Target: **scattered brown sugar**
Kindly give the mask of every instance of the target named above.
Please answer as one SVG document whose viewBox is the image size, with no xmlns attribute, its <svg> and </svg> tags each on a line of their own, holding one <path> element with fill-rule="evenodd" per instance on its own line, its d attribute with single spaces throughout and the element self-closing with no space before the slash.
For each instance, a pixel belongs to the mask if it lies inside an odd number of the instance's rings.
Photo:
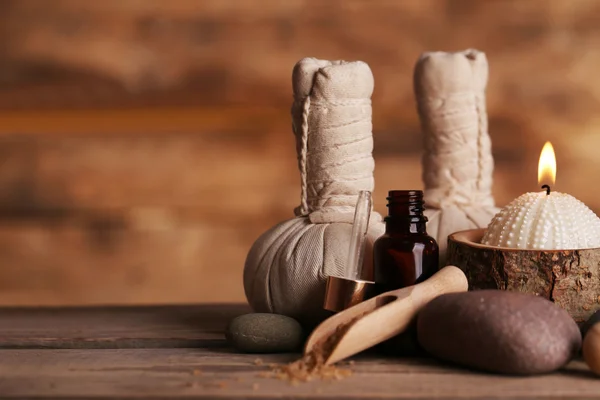
<svg viewBox="0 0 600 400">
<path fill-rule="evenodd" d="M 327 380 L 341 380 L 351 375 L 352 371 L 346 368 L 341 368 L 334 365 L 326 365 L 325 363 L 331 353 L 341 338 L 355 321 L 361 317 L 362 315 L 344 324 L 339 326 L 331 335 L 320 342 L 316 343 L 311 350 L 298 360 L 286 365 L 276 365 L 271 367 L 271 371 L 261 373 L 260 376 L 270 378 L 274 378 L 290 382 L 293 386 L 303 382 L 308 382 L 316 379 Z"/>
<path fill-rule="evenodd" d="M 254 360 L 254 365 L 260 366 L 264 364 L 263 363 L 262 359 L 258 358 Z"/>
</svg>

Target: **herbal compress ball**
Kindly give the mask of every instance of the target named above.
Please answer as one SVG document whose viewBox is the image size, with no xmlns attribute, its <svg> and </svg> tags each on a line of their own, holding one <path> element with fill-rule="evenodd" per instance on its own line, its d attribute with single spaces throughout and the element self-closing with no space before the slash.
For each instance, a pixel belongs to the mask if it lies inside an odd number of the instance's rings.
<svg viewBox="0 0 600 400">
<path fill-rule="evenodd" d="M 244 271 L 244 286 L 247 299 L 256 312 L 270 312 L 287 315 L 307 324 L 315 323 L 327 315 L 323 308 L 326 279 L 328 275 L 341 275 L 347 257 L 356 202 L 361 190 L 374 191 L 374 161 L 372 155 L 373 144 L 370 99 L 374 85 L 373 74 L 365 62 L 325 61 L 306 57 L 297 63 L 293 72 L 294 102 L 292 108 L 293 125 L 301 180 L 301 204 L 295 211 L 295 218 L 282 222 L 259 237 L 248 254 Z M 385 231 L 380 214 L 372 212 L 367 240 L 364 271 L 372 272 L 372 242 Z"/>
<path fill-rule="evenodd" d="M 414 74 L 414 90 L 424 138 L 424 152 L 422 160 L 425 208 L 425 214 L 428 218 L 427 232 L 436 239 L 440 249 L 440 265 L 445 265 L 448 235 L 458 231 L 486 227 L 499 209 L 495 207 L 495 202 L 491 192 L 494 162 L 492 157 L 485 101 L 485 93 L 488 77 L 488 62 L 484 53 L 476 50 L 468 50 L 454 53 L 440 52 L 425 52 L 416 63 Z"/>
</svg>

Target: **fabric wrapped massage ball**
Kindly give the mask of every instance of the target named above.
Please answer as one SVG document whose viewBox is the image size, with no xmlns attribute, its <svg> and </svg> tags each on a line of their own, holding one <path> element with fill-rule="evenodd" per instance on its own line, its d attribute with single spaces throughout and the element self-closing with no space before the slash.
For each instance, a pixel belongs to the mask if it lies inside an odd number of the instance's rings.
<svg viewBox="0 0 600 400">
<path fill-rule="evenodd" d="M 251 307 L 257 312 L 270 312 L 290 316 L 305 324 L 317 324 L 329 314 L 323 308 L 326 280 L 328 275 L 341 275 L 346 261 L 351 234 L 355 206 L 360 190 L 374 191 L 374 161 L 372 155 L 373 144 L 370 99 L 374 86 L 373 74 L 365 62 L 328 61 L 306 58 L 297 63 L 293 71 L 294 102 L 292 106 L 292 116 L 299 170 L 301 175 L 301 201 L 294 218 L 280 223 L 259 237 L 250 250 L 244 267 L 244 289 Z M 372 244 L 385 230 L 380 214 L 372 211 L 367 238 L 364 271 L 364 279 L 372 279 Z"/>
</svg>

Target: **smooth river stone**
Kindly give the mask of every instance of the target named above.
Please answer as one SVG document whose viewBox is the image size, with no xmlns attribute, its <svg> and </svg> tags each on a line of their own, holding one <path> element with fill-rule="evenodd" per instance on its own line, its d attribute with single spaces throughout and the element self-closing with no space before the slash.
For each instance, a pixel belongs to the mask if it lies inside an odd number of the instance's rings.
<svg viewBox="0 0 600 400">
<path fill-rule="evenodd" d="M 468 367 L 491 372 L 519 375 L 525 375 L 547 373 L 554 371 L 565 365 L 578 353 L 582 343 L 581 333 L 578 326 L 568 313 L 548 300 L 537 296 L 522 293 L 497 290 L 480 290 L 468 292 L 441 295 L 426 305 L 418 315 L 417 326 L 419 342 L 427 352 L 438 358 Z"/>
<path fill-rule="evenodd" d="M 292 318 L 282 315 L 266 313 L 253 313 L 236 317 L 229 324 L 226 330 L 225 336 L 228 341 L 236 350 L 246 353 L 273 353 L 292 352 L 300 349 L 304 340 L 303 330 L 300 324 Z"/>
</svg>

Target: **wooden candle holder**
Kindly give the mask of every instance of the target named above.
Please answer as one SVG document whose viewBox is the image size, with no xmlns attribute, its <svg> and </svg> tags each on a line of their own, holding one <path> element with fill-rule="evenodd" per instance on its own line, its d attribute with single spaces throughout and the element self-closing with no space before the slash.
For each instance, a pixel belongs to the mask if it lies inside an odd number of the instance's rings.
<svg viewBox="0 0 600 400">
<path fill-rule="evenodd" d="M 469 290 L 496 289 L 523 292 L 545 297 L 567 311 L 578 323 L 585 322 L 600 306 L 600 248 L 573 250 L 529 250 L 493 247 L 480 244 L 485 229 L 474 229 L 451 234 L 448 239 L 447 265 L 454 265 L 464 270 L 469 282 Z"/>
</svg>

